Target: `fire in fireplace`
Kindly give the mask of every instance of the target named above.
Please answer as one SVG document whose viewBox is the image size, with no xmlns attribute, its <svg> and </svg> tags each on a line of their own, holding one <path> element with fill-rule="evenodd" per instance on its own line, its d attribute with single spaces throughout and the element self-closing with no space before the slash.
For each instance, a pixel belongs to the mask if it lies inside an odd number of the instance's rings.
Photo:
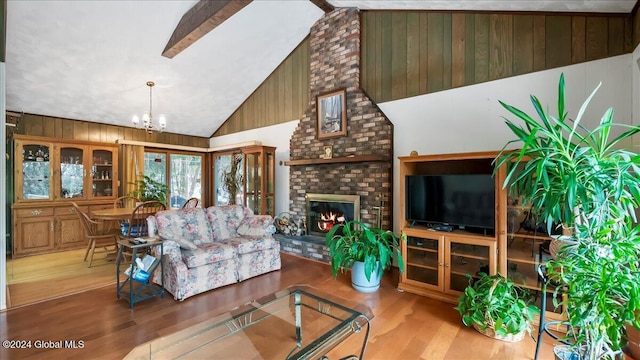
<svg viewBox="0 0 640 360">
<path fill-rule="evenodd" d="M 360 220 L 360 199 L 359 195 L 312 194 L 306 194 L 306 200 L 308 233 L 312 235 L 323 236 L 335 226 L 353 220 Z"/>
</svg>

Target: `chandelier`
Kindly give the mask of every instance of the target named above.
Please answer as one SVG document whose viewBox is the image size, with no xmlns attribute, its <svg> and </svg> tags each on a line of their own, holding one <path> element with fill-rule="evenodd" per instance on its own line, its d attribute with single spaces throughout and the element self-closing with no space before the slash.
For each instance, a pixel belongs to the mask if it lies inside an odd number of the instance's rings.
<svg viewBox="0 0 640 360">
<path fill-rule="evenodd" d="M 153 123 L 152 118 L 152 89 L 155 84 L 153 81 L 149 81 L 145 84 L 149 87 L 150 96 L 149 97 L 149 111 L 144 113 L 142 117 L 142 123 L 140 122 L 140 118 L 136 115 L 133 116 L 132 121 L 135 127 L 140 129 L 144 129 L 149 135 L 155 130 L 161 133 L 166 127 L 166 118 L 164 114 L 160 114 L 158 120 L 158 124 L 157 128 Z"/>
</svg>

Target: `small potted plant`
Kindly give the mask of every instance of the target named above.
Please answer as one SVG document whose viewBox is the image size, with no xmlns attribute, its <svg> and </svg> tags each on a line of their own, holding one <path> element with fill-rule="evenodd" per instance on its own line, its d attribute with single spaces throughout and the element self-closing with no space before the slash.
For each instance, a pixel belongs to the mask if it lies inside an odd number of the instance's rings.
<svg viewBox="0 0 640 360">
<path fill-rule="evenodd" d="M 523 339 L 525 333 L 530 333 L 535 314 L 539 313 L 539 309 L 532 304 L 531 294 L 525 289 L 518 286 L 511 280 L 500 275 L 488 275 L 484 273 L 479 273 L 480 278 L 474 279 L 468 273 L 469 283 L 464 292 L 459 298 L 459 302 L 456 308 L 462 317 L 462 322 L 467 326 L 472 326 L 481 333 L 490 337 L 511 342 L 516 342 Z"/>
<path fill-rule="evenodd" d="M 326 243 L 329 248 L 329 253 L 332 259 L 332 271 L 335 279 L 339 270 L 351 269 L 352 285 L 355 289 L 361 292 L 374 292 L 380 287 L 380 280 L 384 271 L 392 265 L 394 255 L 397 260 L 400 271 L 404 271 L 404 262 L 400 251 L 399 240 L 391 231 L 375 228 L 371 228 L 358 221 L 349 221 L 344 224 L 332 227 L 326 235 Z M 401 240 L 405 240 L 404 234 Z"/>
</svg>

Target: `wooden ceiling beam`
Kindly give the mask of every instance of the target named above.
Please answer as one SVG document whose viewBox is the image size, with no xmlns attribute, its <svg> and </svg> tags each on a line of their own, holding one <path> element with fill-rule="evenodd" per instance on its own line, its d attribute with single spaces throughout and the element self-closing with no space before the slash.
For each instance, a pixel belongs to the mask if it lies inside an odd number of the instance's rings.
<svg viewBox="0 0 640 360">
<path fill-rule="evenodd" d="M 310 0 L 311 2 L 322 10 L 326 13 L 328 13 L 334 10 L 335 9 L 334 6 L 329 3 L 325 0 Z"/>
<path fill-rule="evenodd" d="M 172 58 L 191 45 L 238 12 L 254 0 L 201 0 L 185 13 L 181 19 L 161 55 L 168 58 Z"/>
</svg>

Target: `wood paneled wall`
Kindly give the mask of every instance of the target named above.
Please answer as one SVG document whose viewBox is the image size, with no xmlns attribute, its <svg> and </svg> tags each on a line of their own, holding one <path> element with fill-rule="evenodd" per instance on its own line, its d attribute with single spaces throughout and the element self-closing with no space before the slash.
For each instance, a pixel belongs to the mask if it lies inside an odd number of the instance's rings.
<svg viewBox="0 0 640 360">
<path fill-rule="evenodd" d="M 614 56 L 632 52 L 634 47 L 632 16 L 623 14 L 535 14 L 531 13 L 513 14 L 503 13 L 499 14 L 456 12 L 378 11 L 362 11 L 362 54 L 361 83 L 364 90 L 378 103 L 409 97 L 562 66 Z"/>
<path fill-rule="evenodd" d="M 212 136 L 219 136 L 237 132 L 286 122 L 300 118 L 304 114 L 309 101 L 309 41 L 307 37 L 278 67 Z"/>
<path fill-rule="evenodd" d="M 637 9 L 631 14 L 498 13 L 400 11 L 362 11 L 361 74 L 361 88 L 377 103 L 405 98 L 497 79 L 629 53 L 640 41 L 640 21 Z M 219 136 L 299 119 L 309 102 L 309 44 L 306 38 L 292 53 L 212 136 Z"/>
<path fill-rule="evenodd" d="M 42 136 L 63 139 L 68 139 L 112 143 L 119 139 L 188 146 L 207 148 L 209 147 L 209 139 L 207 138 L 169 133 L 161 133 L 155 132 L 148 134 L 143 130 L 139 129 L 75 120 L 29 114 L 24 114 L 18 124 L 17 133 L 22 134 L 36 136 Z"/>
</svg>

